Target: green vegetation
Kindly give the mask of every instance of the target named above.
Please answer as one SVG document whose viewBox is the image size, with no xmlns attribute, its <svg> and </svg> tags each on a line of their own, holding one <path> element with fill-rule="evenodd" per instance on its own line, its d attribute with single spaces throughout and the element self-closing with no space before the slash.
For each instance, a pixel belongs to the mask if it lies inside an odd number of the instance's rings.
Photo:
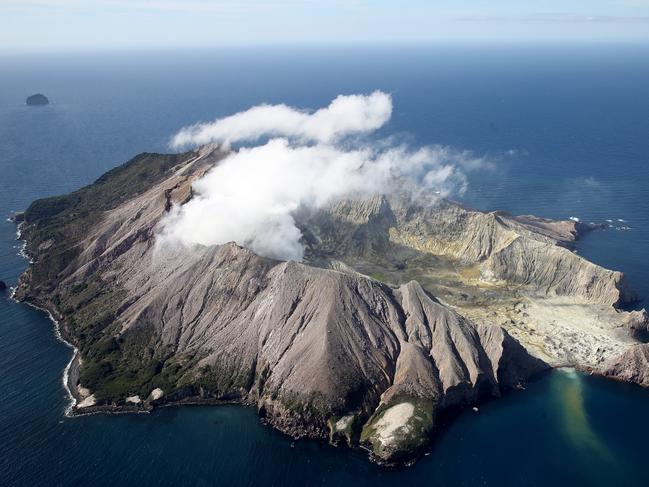
<svg viewBox="0 0 649 487">
<path fill-rule="evenodd" d="M 167 155 L 148 153 L 143 153 L 104 174 L 93 183 L 67 195 L 45 198 L 33 202 L 25 212 L 25 219 L 29 225 L 37 225 L 33 239 L 41 235 L 45 237 L 39 241 L 46 240 L 54 235 L 63 233 L 69 239 L 77 234 L 72 229 L 86 228 L 96 222 L 92 217 L 103 211 L 109 210 L 144 192 L 170 172 L 177 165 L 188 160 L 192 153 L 174 154 Z"/>
<path fill-rule="evenodd" d="M 92 391 L 100 402 L 119 401 L 134 393 L 146 398 L 153 389 L 158 387 L 170 393 L 177 388 L 179 382 L 186 370 L 186 366 L 181 363 L 178 357 L 171 358 L 171 350 L 154 352 L 146 348 L 150 342 L 152 331 L 143 326 L 135 330 L 129 330 L 116 338 L 110 333 L 106 333 L 98 340 L 87 347 L 80 373 L 80 382 Z M 147 340 L 143 339 L 146 334 Z"/>
<path fill-rule="evenodd" d="M 173 155 L 166 155 L 145 153 L 106 173 L 90 185 L 66 195 L 41 199 L 32 203 L 26 211 L 24 217 L 27 225 L 24 231 L 30 255 L 36 254 L 40 245 L 49 245 L 46 258 L 32 267 L 32 286 L 44 284 L 53 279 L 72 262 L 78 252 L 76 246 L 81 239 L 87 235 L 89 229 L 100 220 L 102 212 L 109 210 L 145 191 L 168 174 L 177 165 L 189 159 L 192 153 Z"/>
<path fill-rule="evenodd" d="M 190 384 L 200 389 L 204 395 L 221 399 L 229 399 L 233 391 L 242 390 L 246 390 L 250 387 L 252 379 L 249 375 L 240 373 L 237 369 L 228 370 L 226 366 L 216 368 L 208 365 L 201 368 L 199 377 L 192 377 Z M 185 381 L 186 385 L 190 385 L 189 381 Z"/>
<path fill-rule="evenodd" d="M 37 255 L 40 246 L 47 246 L 47 253 L 44 259 L 37 259 L 31 270 L 32 286 L 48 285 L 78 256 L 77 244 L 88 234 L 88 230 L 100 220 L 102 212 L 109 210 L 143 192 L 165 176 L 173 168 L 180 163 L 187 160 L 191 154 L 169 155 L 151 154 L 145 153 L 106 173 L 92 184 L 70 194 L 38 200 L 32 203 L 25 213 L 25 224 L 24 234 L 28 243 L 28 252 L 32 255 Z"/>
<path fill-rule="evenodd" d="M 370 277 L 375 280 L 386 283 L 390 282 L 390 279 L 388 275 L 382 272 L 373 272 L 369 274 L 369 278 Z"/>
<path fill-rule="evenodd" d="M 187 161 L 193 154 L 167 155 L 145 153 L 106 173 L 92 184 L 67 195 L 42 199 L 32 203 L 25 213 L 24 235 L 28 243 L 28 251 L 36 260 L 29 270 L 31 295 L 37 296 L 41 291 L 47 296 L 51 289 L 58 288 L 56 294 L 49 298 L 64 319 L 67 332 L 79 349 L 82 359 L 80 374 L 81 383 L 90 389 L 100 402 L 120 401 L 132 393 L 146 397 L 155 386 L 171 392 L 184 372 L 177 362 L 169 362 L 171 350 L 154 351 L 148 348 L 156 332 L 153 324 L 143 321 L 122 334 L 114 322 L 116 310 L 124 301 L 126 293 L 117 283 L 95 274 L 73 285 L 60 287 L 60 278 L 79 255 L 78 244 L 100 220 L 103 212 L 112 209 L 149 189 L 153 185 L 167 176 L 180 164 Z"/>
</svg>

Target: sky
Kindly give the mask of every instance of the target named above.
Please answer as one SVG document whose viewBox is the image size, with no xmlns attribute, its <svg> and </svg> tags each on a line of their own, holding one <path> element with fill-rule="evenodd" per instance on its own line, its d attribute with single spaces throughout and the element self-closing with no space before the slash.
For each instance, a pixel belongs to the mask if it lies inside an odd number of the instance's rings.
<svg viewBox="0 0 649 487">
<path fill-rule="evenodd" d="M 536 1 L 511 0 L 51 0 L 0 0 L 0 51 L 115 49 L 276 44 L 405 43 L 448 42 L 531 42 L 602 41 L 649 42 L 649 0 L 558 0 Z"/>
</svg>

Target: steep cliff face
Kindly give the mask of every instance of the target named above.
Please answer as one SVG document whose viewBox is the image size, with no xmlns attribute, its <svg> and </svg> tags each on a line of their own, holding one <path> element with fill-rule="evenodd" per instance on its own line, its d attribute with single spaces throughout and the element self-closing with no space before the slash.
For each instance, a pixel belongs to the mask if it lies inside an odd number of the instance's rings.
<svg viewBox="0 0 649 487">
<path fill-rule="evenodd" d="M 65 336 L 79 348 L 79 378 L 73 386 L 79 410 L 151 406 L 162 402 L 232 400 L 256 405 L 269 422 L 287 433 L 369 445 L 377 458 L 390 462 L 406 458 L 426 443 L 439 411 L 498 394 L 546 368 L 538 351 L 496 324 L 503 313 L 511 311 L 512 296 L 570 297 L 585 309 L 607 307 L 621 300 L 622 276 L 584 261 L 567 249 L 578 233 L 571 223 L 471 211 L 441 200 L 430 206 L 414 206 L 400 196 L 348 199 L 300 220 L 307 249 L 305 263 L 282 262 L 260 256 L 235 244 L 181 248 L 157 244 L 155 237 L 160 219 L 173 207 L 192 198 L 191 184 L 224 156 L 215 146 L 179 155 L 142 155 L 105 175 L 92 185 L 67 196 L 36 201 L 26 212 L 21 230 L 33 263 L 23 276 L 15 296 L 49 309 L 62 323 Z M 610 347 L 623 349 L 635 340 L 625 334 Z M 460 298 L 466 290 L 484 301 Z M 590 365 L 574 354 L 574 365 Z"/>
<path fill-rule="evenodd" d="M 649 320 L 645 310 L 631 312 L 628 315 L 627 326 L 631 331 L 632 335 L 642 340 L 643 343 L 634 344 L 618 355 L 611 358 L 592 371 L 596 374 L 623 381 L 636 383 L 644 387 L 649 387 L 649 343 L 646 343 L 649 330 Z"/>
<path fill-rule="evenodd" d="M 649 388 L 649 343 L 635 344 L 622 354 L 612 359 L 605 363 L 598 369 L 595 372 L 603 376 L 612 378 L 623 381 L 636 383 Z"/>
<path fill-rule="evenodd" d="M 316 243 L 311 246 L 312 252 L 361 257 L 365 259 L 385 259 L 387 249 L 399 246 L 426 254 L 444 257 L 464 266 L 476 265 L 484 282 L 503 282 L 525 286 L 529 291 L 544 295 L 568 296 L 589 303 L 616 305 L 633 300 L 633 295 L 628 289 L 621 273 L 605 269 L 586 260 L 571 251 L 580 231 L 579 224 L 571 221 L 553 221 L 531 216 L 514 216 L 501 212 L 485 213 L 466 209 L 459 205 L 440 199 L 423 206 L 412 202 L 409 195 L 376 196 L 358 201 L 348 200 L 337 203 L 305 223 L 306 230 L 316 231 Z"/>
</svg>

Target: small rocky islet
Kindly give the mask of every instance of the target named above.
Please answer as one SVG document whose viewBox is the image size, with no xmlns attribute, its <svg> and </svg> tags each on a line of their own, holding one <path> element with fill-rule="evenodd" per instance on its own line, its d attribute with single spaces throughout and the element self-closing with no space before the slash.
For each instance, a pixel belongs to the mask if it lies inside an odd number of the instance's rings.
<svg viewBox="0 0 649 487">
<path fill-rule="evenodd" d="M 33 106 L 42 106 L 47 105 L 50 103 L 48 98 L 44 95 L 40 93 L 39 93 L 28 96 L 26 99 L 26 105 Z"/>
<path fill-rule="evenodd" d="M 298 221 L 306 245 L 304 262 L 280 261 L 264 257 L 234 243 L 157 252 L 154 241 L 160 221 L 174 207 L 193 199 L 192 184 L 229 153 L 212 145 L 182 154 L 142 154 L 103 175 L 94 183 L 71 194 L 34 201 L 21 217 L 20 232 L 32 263 L 21 277 L 14 297 L 48 310 L 59 323 L 62 336 L 77 348 L 68 376 L 76 413 L 145 410 L 165 404 L 236 402 L 256 407 L 266 422 L 295 438 L 310 437 L 367 448 L 374 460 L 389 464 L 409 462 L 427 445 L 442 413 L 500 395 L 552 367 L 568 366 L 645 385 L 648 355 L 640 338 L 646 334 L 649 322 L 645 311 L 625 312 L 621 308 L 635 298 L 621 273 L 604 269 L 573 253 L 577 238 L 593 228 L 576 222 L 471 210 L 444 199 L 423 206 L 398 193 L 337 202 Z"/>
</svg>

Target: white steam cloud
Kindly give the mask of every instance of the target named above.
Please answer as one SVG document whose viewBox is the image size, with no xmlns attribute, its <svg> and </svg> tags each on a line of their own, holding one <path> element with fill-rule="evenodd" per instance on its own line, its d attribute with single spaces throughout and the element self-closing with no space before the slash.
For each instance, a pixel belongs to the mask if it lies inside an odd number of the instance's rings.
<svg viewBox="0 0 649 487">
<path fill-rule="evenodd" d="M 343 147 L 339 142 L 342 138 L 378 129 L 389 120 L 392 110 L 391 96 L 378 91 L 368 95 L 339 96 L 327 107 L 310 114 L 284 105 L 254 107 L 246 111 L 206 124 L 183 129 L 172 140 L 174 146 L 198 145 L 210 142 L 228 143 L 281 135 L 262 145 L 240 149 L 232 153 L 193 185 L 195 197 L 180 208 L 175 206 L 163 222 L 159 243 L 178 244 L 188 246 L 221 244 L 234 241 L 253 250 L 260 255 L 286 260 L 301 260 L 303 255 L 300 231 L 294 218 L 297 211 L 315 210 L 350 194 L 386 193 L 398 189 L 405 181 L 413 183 L 421 191 L 445 196 L 451 193 L 462 193 L 466 188 L 466 178 L 461 168 L 470 170 L 485 165 L 486 161 L 465 151 L 456 151 L 446 147 L 432 146 L 412 150 L 402 145 L 397 146 L 381 143 Z"/>
<path fill-rule="evenodd" d="M 209 123 L 199 124 L 184 128 L 172 138 L 171 146 L 176 148 L 217 142 L 227 145 L 243 141 L 254 141 L 264 136 L 284 136 L 308 141 L 329 142 L 354 133 L 370 132 L 381 127 L 390 119 L 392 111 L 391 96 L 378 90 L 370 95 L 366 96 L 361 95 L 339 96 L 330 103 L 328 107 L 309 113 L 284 105 L 261 105 L 225 118 Z"/>
</svg>

